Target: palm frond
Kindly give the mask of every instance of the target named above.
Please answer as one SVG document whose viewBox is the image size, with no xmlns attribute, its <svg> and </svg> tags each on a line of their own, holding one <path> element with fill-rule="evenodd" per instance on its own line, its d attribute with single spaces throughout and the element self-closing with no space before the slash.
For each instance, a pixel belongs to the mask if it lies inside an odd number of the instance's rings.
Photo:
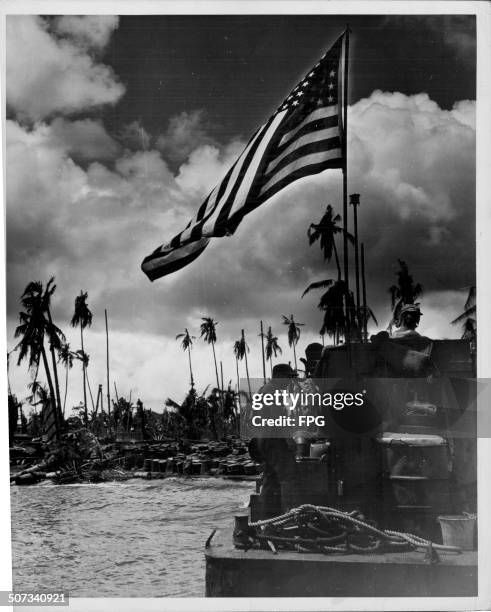
<svg viewBox="0 0 491 612">
<path fill-rule="evenodd" d="M 458 324 L 462 323 L 467 319 L 471 317 L 476 314 L 477 310 L 477 309 L 476 305 L 475 305 L 468 308 L 463 313 L 453 320 L 452 319 L 451 324 Z"/>
<path fill-rule="evenodd" d="M 476 286 L 470 286 L 468 296 L 464 305 L 464 309 L 467 310 L 471 309 L 471 308 L 476 306 Z"/>
<path fill-rule="evenodd" d="M 312 290 L 322 288 L 327 288 L 331 286 L 335 281 L 332 279 L 326 279 L 326 280 L 315 282 L 310 284 L 302 294 L 301 297 L 302 298 L 308 293 Z"/>
</svg>

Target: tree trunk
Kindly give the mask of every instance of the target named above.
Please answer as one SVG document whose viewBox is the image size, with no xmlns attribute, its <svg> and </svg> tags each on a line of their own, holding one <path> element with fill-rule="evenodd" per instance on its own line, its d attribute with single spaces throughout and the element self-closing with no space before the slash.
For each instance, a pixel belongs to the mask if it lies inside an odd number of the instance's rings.
<svg viewBox="0 0 491 612">
<path fill-rule="evenodd" d="M 54 348 L 50 340 L 50 351 L 52 359 L 53 370 L 55 387 L 56 397 L 56 407 L 60 418 L 62 416 L 61 405 L 61 400 L 59 382 L 58 378 L 57 367 Z M 47 310 L 48 319 L 51 326 L 53 323 L 49 307 Z"/>
<path fill-rule="evenodd" d="M 247 353 L 247 349 L 246 347 L 244 351 L 246 370 L 246 375 L 248 383 L 248 390 L 250 398 L 252 398 L 252 394 L 250 384 L 250 380 L 248 366 Z M 242 338 L 244 342 L 244 347 L 245 345 L 245 337 L 244 330 L 241 330 L 242 336 Z"/>
<path fill-rule="evenodd" d="M 260 324 L 260 334 L 261 338 L 262 356 L 263 376 L 263 381 L 265 385 L 266 383 L 266 367 L 265 363 L 264 344 L 264 335 L 263 326 L 263 322 L 261 319 Z"/>
<path fill-rule="evenodd" d="M 237 381 L 237 393 L 239 396 L 240 392 L 240 383 L 239 370 L 238 359 L 236 355 L 235 359 L 236 363 Z"/>
<path fill-rule="evenodd" d="M 240 431 L 240 385 L 239 368 L 238 359 L 236 355 L 235 358 L 236 363 L 237 381 L 237 398 L 236 405 L 238 429 L 237 433 L 241 432 Z"/>
<path fill-rule="evenodd" d="M 83 340 L 83 328 L 80 324 L 81 338 L 81 347 L 83 354 L 82 366 L 83 372 L 83 387 L 84 409 L 84 416 L 85 426 L 89 425 L 88 424 L 88 412 L 87 407 L 86 384 L 85 360 L 85 354 Z"/>
<path fill-rule="evenodd" d="M 191 388 L 194 388 L 194 382 L 192 369 L 191 360 L 190 348 L 188 346 L 188 355 L 190 372 L 191 384 Z"/>
<path fill-rule="evenodd" d="M 297 362 L 296 353 L 295 342 L 294 340 L 293 345 L 294 361 L 295 367 L 295 371 L 297 371 Z"/>
<path fill-rule="evenodd" d="M 336 245 L 334 237 L 333 239 L 333 249 L 334 251 L 336 264 L 338 272 L 338 281 L 342 280 L 341 279 L 341 271 L 339 259 Z"/>
<path fill-rule="evenodd" d="M 273 377 L 273 372 L 272 359 L 272 355 L 270 358 L 270 366 L 271 376 L 271 380 Z"/>
<path fill-rule="evenodd" d="M 43 362 L 44 367 L 46 375 L 51 398 L 51 402 L 55 403 L 55 393 L 52 380 L 51 374 L 49 369 L 48 362 L 44 346 L 42 346 L 41 351 Z M 56 436 L 58 440 L 60 433 L 59 425 L 58 412 L 55 408 L 55 418 Z"/>
<path fill-rule="evenodd" d="M 106 338 L 106 366 L 107 388 L 107 410 L 109 422 L 110 422 L 110 416 L 111 412 L 110 403 L 110 387 L 109 364 L 109 343 L 108 324 L 107 309 L 105 309 L 105 316 Z"/>
<path fill-rule="evenodd" d="M 68 372 L 69 368 L 67 363 L 66 368 L 66 374 L 65 391 L 64 395 L 63 412 L 63 419 L 65 416 L 65 411 L 67 394 L 68 384 Z"/>
<path fill-rule="evenodd" d="M 214 344 L 214 342 L 211 342 L 213 355 L 215 368 L 216 375 L 217 385 L 218 390 L 220 391 L 220 384 L 218 370 L 215 351 Z"/>
<path fill-rule="evenodd" d="M 95 406 L 92 393 L 90 384 L 87 371 L 86 372 L 86 380 L 89 391 L 90 396 L 91 400 L 91 404 L 94 412 L 95 410 Z M 131 395 L 130 397 L 130 404 L 131 402 Z"/>
</svg>

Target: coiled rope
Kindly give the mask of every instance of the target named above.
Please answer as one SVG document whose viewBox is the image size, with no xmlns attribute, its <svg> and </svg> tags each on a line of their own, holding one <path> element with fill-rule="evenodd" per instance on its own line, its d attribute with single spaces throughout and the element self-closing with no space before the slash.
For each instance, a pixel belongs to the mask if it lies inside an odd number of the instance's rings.
<svg viewBox="0 0 491 612">
<path fill-rule="evenodd" d="M 245 532 L 236 533 L 234 539 L 236 546 L 240 548 L 268 547 L 276 553 L 276 548 L 305 552 L 342 553 L 354 552 L 363 553 L 412 550 L 421 548 L 444 552 L 461 553 L 460 547 L 437 544 L 416 535 L 397 531 L 379 529 L 372 524 L 362 519 L 359 511 L 345 512 L 326 506 L 318 506 L 305 504 L 273 518 L 250 522 Z"/>
</svg>

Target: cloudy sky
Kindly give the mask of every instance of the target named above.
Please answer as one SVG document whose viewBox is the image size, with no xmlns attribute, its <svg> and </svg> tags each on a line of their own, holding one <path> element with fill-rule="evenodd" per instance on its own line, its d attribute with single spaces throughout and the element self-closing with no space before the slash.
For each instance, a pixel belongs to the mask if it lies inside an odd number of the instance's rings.
<svg viewBox="0 0 491 612">
<path fill-rule="evenodd" d="M 141 259 L 182 229 L 212 187 L 219 181 L 248 139 L 344 29 L 346 16 L 124 16 L 59 17 L 7 16 L 6 121 L 7 263 L 7 347 L 14 348 L 20 296 L 27 282 L 57 277 L 52 314 L 75 350 L 79 348 L 79 334 L 69 327 L 74 299 L 81 289 L 88 292 L 94 319 L 86 334 L 86 350 L 90 355 L 89 378 L 94 393 L 105 380 L 104 308 L 110 313 L 111 377 L 121 393 L 158 410 L 168 396 L 181 399 L 188 383 L 187 359 L 174 338 L 185 326 L 198 337 L 200 317 L 207 315 L 219 320 L 217 355 L 223 361 L 226 379 L 234 377 L 233 343 L 244 327 L 251 347 L 251 373 L 260 376 L 259 319 L 272 326 L 283 348 L 285 362 L 291 359 L 280 315 L 293 313 L 304 326 L 298 349 L 317 339 L 322 320 L 315 293 L 299 298 L 309 282 L 334 276 L 334 268 L 324 264 L 318 247 L 308 247 L 307 226 L 320 218 L 328 202 L 341 213 L 341 172 L 331 171 L 297 182 L 245 219 L 233 237 L 215 240 L 197 262 L 175 274 L 151 284 L 140 270 Z M 416 280 L 424 286 L 422 332 L 433 337 L 459 337 L 459 329 L 448 323 L 461 312 L 469 286 L 475 283 L 475 18 L 462 16 L 351 16 L 349 140 L 349 192 L 360 192 L 359 228 L 366 247 L 368 300 L 383 329 L 391 316 L 387 288 L 394 282 L 398 257 L 406 260 Z M 197 338 L 192 357 L 199 390 L 213 381 L 211 349 Z M 9 377 L 14 391 L 23 399 L 30 377 L 25 363 L 16 367 L 13 359 Z M 82 392 L 80 368 L 76 365 L 70 374 L 69 406 L 79 403 Z"/>
</svg>

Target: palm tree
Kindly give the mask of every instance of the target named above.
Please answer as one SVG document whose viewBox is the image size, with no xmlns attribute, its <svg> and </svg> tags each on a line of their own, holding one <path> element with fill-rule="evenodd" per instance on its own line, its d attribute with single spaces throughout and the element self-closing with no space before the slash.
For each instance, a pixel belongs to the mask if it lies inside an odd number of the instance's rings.
<svg viewBox="0 0 491 612">
<path fill-rule="evenodd" d="M 31 405 L 35 406 L 39 404 L 44 407 L 48 404 L 49 400 L 49 390 L 43 384 L 36 380 L 34 380 L 27 385 L 29 390 L 31 391 L 31 395 L 26 399 Z"/>
<path fill-rule="evenodd" d="M 11 388 L 9 375 L 10 363 L 10 356 L 12 352 L 14 352 L 15 349 L 10 350 L 12 351 L 7 351 L 7 375 L 8 389 L 8 393 L 11 394 Z"/>
<path fill-rule="evenodd" d="M 320 247 L 326 261 L 330 262 L 334 253 L 338 274 L 338 280 L 341 280 L 341 270 L 336 246 L 335 237 L 338 233 L 343 233 L 343 229 L 337 225 L 341 220 L 341 216 L 337 213 L 333 218 L 333 210 L 331 205 L 328 205 L 324 214 L 318 224 L 311 223 L 307 231 L 310 246 L 320 239 Z M 354 237 L 348 231 L 346 234 L 349 241 L 354 244 Z"/>
<path fill-rule="evenodd" d="M 95 408 L 93 396 L 91 389 L 88 373 L 88 367 L 90 359 L 89 355 L 84 351 L 80 349 L 74 353 L 74 357 L 78 360 L 82 362 L 82 366 L 85 371 L 85 378 L 91 400 L 92 410 L 95 411 Z"/>
<path fill-rule="evenodd" d="M 297 370 L 296 345 L 300 337 L 301 329 L 300 331 L 300 326 L 304 326 L 306 324 L 295 322 L 293 314 L 289 317 L 282 315 L 283 320 L 283 324 L 288 326 L 288 342 L 289 346 L 293 348 L 294 357 L 295 371 Z"/>
<path fill-rule="evenodd" d="M 192 369 L 191 358 L 191 353 L 190 353 L 195 337 L 190 335 L 186 327 L 183 333 L 176 335 L 176 340 L 181 340 L 181 347 L 183 350 L 188 352 L 189 364 L 191 383 L 191 389 L 195 388 L 194 387 L 194 382 Z"/>
<path fill-rule="evenodd" d="M 70 344 L 65 341 L 58 352 L 58 361 L 64 365 L 66 372 L 65 389 L 63 407 L 63 416 L 65 416 L 66 400 L 67 396 L 68 382 L 68 375 L 69 369 L 73 368 L 73 363 L 75 355 L 70 349 Z"/>
<path fill-rule="evenodd" d="M 217 339 L 216 334 L 216 327 L 218 322 L 213 320 L 213 318 L 209 317 L 202 317 L 203 322 L 200 327 L 201 337 L 209 344 L 211 344 L 212 348 L 216 375 L 217 385 L 219 392 L 221 392 L 215 349 L 215 344 Z"/>
<path fill-rule="evenodd" d="M 351 308 L 349 307 L 353 302 L 353 296 L 352 292 L 347 292 L 346 285 L 343 280 L 325 279 L 327 280 L 312 283 L 306 288 L 301 297 L 303 297 L 313 289 L 328 289 L 322 295 L 319 302 L 318 307 L 324 314 L 323 323 L 320 332 L 321 336 L 327 335 L 331 337 L 336 345 L 339 344 L 341 337 L 345 336 L 347 318 L 350 314 Z"/>
<path fill-rule="evenodd" d="M 53 323 L 50 306 L 51 304 L 51 299 L 56 289 L 56 285 L 54 283 L 54 277 L 51 277 L 46 285 L 46 289 L 43 295 L 43 303 L 48 318 L 47 335 L 49 340 L 49 344 L 53 369 L 55 388 L 59 414 L 61 415 L 61 403 L 60 390 L 55 352 L 59 350 L 65 339 L 63 334 Z"/>
<path fill-rule="evenodd" d="M 29 356 L 28 367 L 35 372 L 35 381 L 36 379 L 40 361 L 42 360 L 51 398 L 55 406 L 57 432 L 59 433 L 59 421 L 61 417 L 61 405 L 55 356 L 54 351 L 59 349 L 65 338 L 63 333 L 52 321 L 49 307 L 51 298 L 56 288 L 53 277 L 50 277 L 45 289 L 40 281 L 30 282 L 26 287 L 21 297 L 21 304 L 25 311 L 19 313 L 20 325 L 15 329 L 15 338 L 22 337 L 15 349 L 19 349 L 18 362 L 19 366 L 23 359 Z M 44 344 L 45 337 L 48 338 L 52 358 L 55 386 L 49 366 Z"/>
<path fill-rule="evenodd" d="M 272 378 L 272 362 L 273 354 L 276 358 L 278 353 L 282 354 L 282 350 L 278 343 L 278 338 L 272 334 L 272 330 L 270 325 L 268 331 L 266 335 L 266 348 L 265 346 L 266 358 L 270 361 L 271 375 Z"/>
<path fill-rule="evenodd" d="M 356 326 L 356 319 L 352 292 L 348 291 L 345 282 L 341 278 L 341 269 L 335 239 L 337 234 L 341 234 L 345 231 L 337 225 L 341 220 L 340 214 L 333 215 L 332 205 L 328 205 L 326 211 L 318 224 L 311 224 L 307 232 L 310 246 L 319 239 L 321 250 L 325 260 L 330 262 L 334 253 L 337 270 L 337 280 L 329 279 L 311 283 L 303 293 L 302 298 L 312 289 L 327 288 L 327 292 L 323 294 L 318 306 L 324 313 L 324 321 L 320 332 L 322 336 L 327 333 L 338 344 L 341 337 L 345 335 L 349 322 L 350 327 Z M 346 236 L 350 242 L 354 244 L 354 237 L 347 231 Z"/>
<path fill-rule="evenodd" d="M 371 318 L 378 327 L 378 322 L 376 317 L 374 313 L 368 305 L 364 307 L 361 305 L 358 311 L 358 318 L 357 316 L 358 321 L 359 329 L 363 331 Z"/>
<path fill-rule="evenodd" d="M 88 293 L 81 290 L 79 295 L 75 297 L 74 309 L 74 313 L 70 322 L 72 327 L 80 326 L 81 342 L 81 351 L 84 352 L 83 331 L 87 326 L 91 326 L 92 322 L 92 314 L 88 307 L 87 303 Z M 86 363 L 82 358 L 83 387 L 84 407 L 84 417 L 86 426 L 88 422 L 86 387 Z"/>
<path fill-rule="evenodd" d="M 415 283 L 413 278 L 408 269 L 407 263 L 399 259 L 398 262 L 400 267 L 397 273 L 397 285 L 393 285 L 388 289 L 391 297 L 392 317 L 389 328 L 398 323 L 401 309 L 405 304 L 414 304 L 416 299 L 421 296 L 423 292 L 423 286 L 419 283 Z"/>
<path fill-rule="evenodd" d="M 453 325 L 462 323 L 462 329 L 463 333 L 461 337 L 462 339 L 466 339 L 470 341 L 472 349 L 475 350 L 477 334 L 476 319 L 477 310 L 476 303 L 476 287 L 471 285 L 464 307 L 464 312 L 452 321 L 451 322 Z"/>
<path fill-rule="evenodd" d="M 248 383 L 248 387 L 249 395 L 252 396 L 251 390 L 249 373 L 247 355 L 250 351 L 249 347 L 246 342 L 244 330 L 242 328 L 240 339 L 235 342 L 234 347 L 234 353 L 236 358 L 237 372 L 237 376 L 239 376 L 238 365 L 238 361 L 245 359 L 246 375 Z M 239 388 L 238 391 L 239 394 Z"/>
<path fill-rule="evenodd" d="M 41 432 L 44 428 L 44 423 L 46 419 L 46 414 L 47 408 L 50 402 L 50 391 L 41 383 L 35 379 L 27 385 L 32 394 L 26 399 L 34 408 L 36 411 L 36 406 L 41 405 L 40 418 Z"/>
<path fill-rule="evenodd" d="M 237 382 L 237 397 L 239 397 L 240 393 L 240 386 L 239 365 L 239 355 L 241 350 L 240 347 L 240 340 L 236 340 L 233 346 L 233 350 L 235 359 L 236 366 Z"/>
</svg>

